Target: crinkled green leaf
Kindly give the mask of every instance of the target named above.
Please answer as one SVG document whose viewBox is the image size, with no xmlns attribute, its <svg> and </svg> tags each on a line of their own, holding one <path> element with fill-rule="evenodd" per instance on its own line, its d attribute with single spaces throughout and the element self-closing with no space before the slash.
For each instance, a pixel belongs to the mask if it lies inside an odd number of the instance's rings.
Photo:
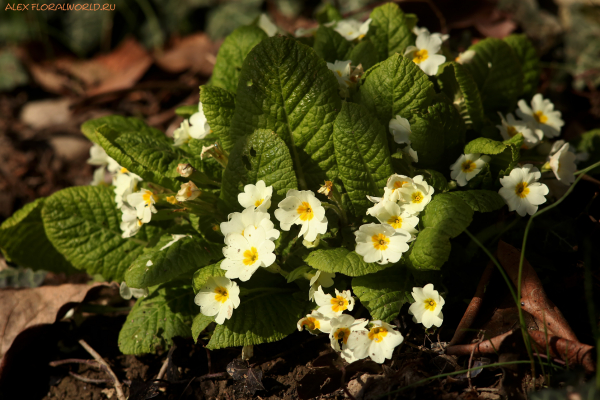
<svg viewBox="0 0 600 400">
<path fill-rule="evenodd" d="M 496 155 L 501 153 L 505 150 L 507 146 L 505 143 L 486 138 L 481 137 L 471 141 L 465 146 L 464 151 L 465 154 L 475 154 L 475 153 L 491 155 Z"/>
<path fill-rule="evenodd" d="M 231 133 L 233 137 L 238 138 L 252 134 L 257 129 L 268 129 L 273 131 L 289 146 L 300 188 L 303 189 L 319 187 L 327 177 L 334 178 L 336 173 L 335 157 L 333 153 L 333 143 L 331 139 L 335 117 L 341 106 L 338 82 L 323 60 L 309 47 L 301 44 L 292 38 L 277 36 L 265 40 L 253 49 L 245 61 L 242 70 L 236 98 L 236 107 L 232 122 Z"/>
<path fill-rule="evenodd" d="M 363 39 L 353 48 L 349 54 L 349 59 L 352 60 L 352 65 L 355 66 L 362 65 L 364 71 L 366 71 L 379 62 L 377 50 L 371 41 L 367 39 Z"/>
<path fill-rule="evenodd" d="M 418 153 L 418 167 L 425 169 L 432 169 L 440 171 L 448 171 L 450 165 L 454 163 L 464 147 L 466 129 L 464 121 L 452 103 L 445 96 L 440 95 L 435 103 L 427 108 L 427 112 L 414 112 L 411 121 L 411 147 Z"/>
<path fill-rule="evenodd" d="M 370 312 L 372 320 L 382 320 L 386 322 L 391 322 L 398 314 L 402 305 L 410 300 L 409 294 L 412 288 L 412 282 L 408 273 L 408 269 L 404 266 L 396 266 L 379 272 L 358 277 L 352 278 L 352 289 L 354 293 L 359 299 L 361 303 Z"/>
<path fill-rule="evenodd" d="M 413 22 L 407 20 L 405 15 L 397 4 L 392 3 L 388 3 L 374 9 L 370 16 L 372 20 L 366 37 L 370 39 L 378 50 L 380 60 L 383 61 L 397 53 L 404 54 L 405 49 L 414 42 L 414 36 L 409 25 Z"/>
<path fill-rule="evenodd" d="M 388 126 L 390 120 L 399 115 L 405 118 L 410 118 L 414 110 L 424 109 L 432 102 L 435 95 L 433 84 L 415 63 L 399 54 L 395 54 L 386 60 L 376 65 L 364 74 L 362 83 L 356 96 L 356 101 L 365 107 L 378 117 L 379 121 L 384 127 Z"/>
<path fill-rule="evenodd" d="M 348 60 L 353 47 L 351 42 L 347 40 L 332 28 L 320 25 L 315 35 L 314 49 L 317 55 L 318 55 L 326 61 L 332 63 L 338 60 L 343 61 Z"/>
<path fill-rule="evenodd" d="M 585 152 L 589 154 L 588 160 L 582 161 L 579 165 L 580 170 L 585 168 L 600 160 L 600 129 L 594 129 L 583 134 L 572 142 L 578 152 Z M 600 174 L 600 167 L 597 167 L 588 172 L 588 174 Z"/>
<path fill-rule="evenodd" d="M 132 238 L 125 239 L 121 237 L 122 233 L 120 229 L 121 211 L 116 208 L 113 191 L 109 188 L 98 186 L 82 186 L 67 188 L 55 193 L 46 199 L 42 211 L 42 217 L 46 233 L 50 241 L 54 246 L 75 268 L 84 270 L 91 275 L 100 274 L 108 281 L 114 280 L 119 282 L 123 280 L 124 274 L 129 265 L 141 254 L 148 238 L 146 234 L 147 226 L 143 227 L 137 235 Z"/>
<path fill-rule="evenodd" d="M 456 62 L 450 62 L 441 66 L 437 78 L 438 83 L 443 92 L 452 100 L 454 105 L 458 108 L 460 113 L 468 127 L 472 126 L 474 130 L 479 130 L 482 126 L 485 120 L 483 106 L 479 90 L 469 71 L 462 65 Z"/>
<path fill-rule="evenodd" d="M 206 241 L 199 237 L 185 237 L 166 247 L 173 239 L 172 234 L 165 234 L 157 244 L 150 249 L 146 249 L 143 254 L 131 264 L 125 273 L 125 280 L 128 286 L 135 288 L 145 288 L 166 282 L 180 275 L 206 265 L 215 260 L 222 257 L 222 245 L 217 245 Z"/>
<path fill-rule="evenodd" d="M 0 225 L 0 248 L 6 260 L 34 270 L 45 270 L 58 273 L 63 272 L 74 272 L 75 270 L 62 254 L 57 251 L 49 240 L 44 229 L 41 213 L 45 198 L 39 198 L 17 211 Z"/>
<path fill-rule="evenodd" d="M 410 265 L 414 268 L 420 270 L 439 270 L 448 259 L 451 251 L 451 246 L 449 238 L 445 233 L 440 231 L 436 228 L 426 228 L 421 230 L 411 248 L 409 257 Z"/>
<path fill-rule="evenodd" d="M 523 73 L 520 66 L 519 61 L 509 45 L 500 39 L 487 38 L 472 46 L 468 49 L 477 52 L 470 62 L 464 65 L 471 74 L 480 91 L 482 101 L 485 111 L 493 115 L 496 111 L 507 112 L 513 112 L 517 101 L 523 90 Z"/>
<path fill-rule="evenodd" d="M 162 140 L 166 143 L 169 143 L 168 138 L 158 129 L 150 127 L 142 121 L 136 118 L 130 117 L 125 117 L 117 115 L 112 115 L 89 120 L 82 124 L 81 129 L 82 133 L 90 140 L 95 143 L 100 144 L 96 135 L 96 131 L 100 126 L 107 125 L 113 130 L 119 134 L 132 133 L 142 136 L 150 136 Z"/>
<path fill-rule="evenodd" d="M 538 85 L 541 69 L 539 63 L 539 58 L 535 48 L 532 43 L 525 34 L 513 34 L 503 39 L 512 49 L 520 63 L 524 78 L 521 96 L 529 97 L 536 93 Z"/>
<path fill-rule="evenodd" d="M 339 273 L 353 277 L 360 276 L 376 272 L 392 266 L 392 264 L 381 265 L 377 263 L 368 263 L 364 262 L 363 257 L 354 252 L 342 247 L 338 248 L 326 249 L 321 249 L 313 251 L 306 257 L 305 262 L 312 267 L 325 272 L 334 273 Z"/>
<path fill-rule="evenodd" d="M 305 274 L 311 271 L 315 272 L 314 271 L 311 267 L 306 265 L 302 265 L 302 266 L 296 268 L 289 273 L 287 277 L 287 282 L 289 283 L 295 281 L 295 280 L 304 278 Z"/>
<path fill-rule="evenodd" d="M 333 141 L 339 176 L 342 181 L 357 214 L 364 215 L 366 211 L 372 204 L 366 197 L 368 195 L 381 196 L 387 180 L 394 172 L 387 142 L 387 133 L 385 128 L 363 107 L 357 104 L 344 102 L 334 124 Z"/>
<path fill-rule="evenodd" d="M 227 347 L 253 345 L 272 342 L 280 340 L 296 330 L 297 321 L 310 309 L 310 303 L 296 298 L 297 286 L 293 284 L 287 284 L 281 276 L 258 270 L 249 282 L 240 284 L 241 288 L 240 306 L 234 310 L 231 319 L 225 321 L 224 325 L 218 325 L 215 330 L 207 347 L 212 350 Z M 252 289 L 245 295 L 244 287 Z"/>
<path fill-rule="evenodd" d="M 194 293 L 190 285 L 183 284 L 179 281 L 173 281 L 150 289 L 149 297 L 143 297 L 137 300 L 133 308 L 130 312 L 119 334 L 118 342 L 120 351 L 125 354 L 137 354 L 152 353 L 160 348 L 166 350 L 172 343 L 172 338 L 176 336 L 188 337 L 192 335 L 191 328 L 194 317 L 198 312 L 198 307 L 194 303 Z"/>
<path fill-rule="evenodd" d="M 200 100 L 202 104 L 204 113 L 206 117 L 212 133 L 218 138 L 223 148 L 229 152 L 236 142 L 231 138 L 229 130 L 235 107 L 235 95 L 227 90 L 214 86 L 205 86 L 200 86 Z"/>
<path fill-rule="evenodd" d="M 219 50 L 210 83 L 215 86 L 222 88 L 231 92 L 236 93 L 239 78 L 243 63 L 247 55 L 255 46 L 268 37 L 266 33 L 260 28 L 256 26 L 242 26 L 233 31 L 224 41 Z"/>
<path fill-rule="evenodd" d="M 521 135 L 514 137 L 507 141 L 501 142 L 486 138 L 478 138 L 471 141 L 465 146 L 464 153 L 469 154 L 476 153 L 492 155 L 493 156 L 489 164 L 493 174 L 499 174 L 499 177 L 509 174 L 511 170 L 515 167 L 520 159 L 520 149 L 523 139 Z"/>
<path fill-rule="evenodd" d="M 191 329 L 193 341 L 197 342 L 199 336 L 210 323 L 214 322 L 215 318 L 214 316 L 210 317 L 204 315 L 200 313 L 195 316 L 193 320 Z"/>
<path fill-rule="evenodd" d="M 446 235 L 451 238 L 456 237 L 468 227 L 472 221 L 473 215 L 473 209 L 459 196 L 455 196 L 454 193 L 443 193 L 439 194 L 434 194 L 432 201 L 426 206 L 424 211 L 420 215 L 421 221 L 424 228 L 436 228 L 437 231 Z"/>
<path fill-rule="evenodd" d="M 428 184 L 434 187 L 436 193 L 440 193 L 447 190 L 448 182 L 444 175 L 437 171 L 429 169 L 423 169 L 419 170 L 415 170 L 415 174 L 421 174 L 425 180 Z"/>
<path fill-rule="evenodd" d="M 475 211 L 480 212 L 491 212 L 502 208 L 506 204 L 504 200 L 497 192 L 489 190 L 468 190 L 466 191 L 455 191 L 451 193 L 454 196 L 458 196 Z"/>
<path fill-rule="evenodd" d="M 225 276 L 226 271 L 220 268 L 221 262 L 224 260 L 222 260 L 214 264 L 201 268 L 195 272 L 193 277 L 192 284 L 194 292 L 197 293 L 207 281 L 211 277 L 218 277 Z"/>
</svg>

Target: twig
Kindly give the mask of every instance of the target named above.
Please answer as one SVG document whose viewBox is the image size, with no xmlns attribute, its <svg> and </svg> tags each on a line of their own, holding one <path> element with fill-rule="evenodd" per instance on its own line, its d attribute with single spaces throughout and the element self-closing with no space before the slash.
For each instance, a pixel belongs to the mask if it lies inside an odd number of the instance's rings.
<svg viewBox="0 0 600 400">
<path fill-rule="evenodd" d="M 467 378 L 468 379 L 469 389 L 472 391 L 474 391 L 471 378 L 471 369 L 473 357 L 476 347 L 477 346 L 474 346 L 471 351 L 471 352 L 468 365 Z M 478 343 L 479 345 L 482 341 L 484 337 L 483 331 L 478 332 Z"/>
<path fill-rule="evenodd" d="M 102 357 L 86 342 L 82 339 L 80 339 L 79 342 L 89 354 L 93 356 L 96 361 L 105 368 L 106 368 L 106 372 L 110 375 L 113 380 L 113 384 L 115 388 L 118 400 L 126 400 L 121 384 L 117 377 L 110 367 Z"/>
<path fill-rule="evenodd" d="M 169 359 L 169 357 L 167 356 L 156 378 L 157 379 L 159 380 L 163 378 L 167 370 Z"/>
<path fill-rule="evenodd" d="M 69 371 L 69 374 L 76 379 L 87 383 L 101 384 L 102 383 L 112 383 L 112 379 L 97 379 L 87 378 L 71 371 Z"/>
<path fill-rule="evenodd" d="M 48 364 L 53 367 L 54 367 L 65 364 L 71 363 L 86 364 L 99 369 L 102 367 L 94 360 L 72 359 L 64 359 L 66 360 L 61 360 L 53 361 Z"/>
</svg>

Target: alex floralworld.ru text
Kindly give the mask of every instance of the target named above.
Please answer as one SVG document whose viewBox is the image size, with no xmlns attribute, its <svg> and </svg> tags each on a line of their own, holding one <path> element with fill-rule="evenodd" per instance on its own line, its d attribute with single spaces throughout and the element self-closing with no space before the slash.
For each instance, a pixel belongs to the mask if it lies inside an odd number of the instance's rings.
<svg viewBox="0 0 600 400">
<path fill-rule="evenodd" d="M 111 11 L 115 10 L 115 4 L 107 4 L 89 3 L 79 4 L 59 3 L 41 4 L 37 3 L 25 4 L 10 3 L 5 6 L 5 11 L 9 10 L 14 11 L 69 11 L 73 10 L 78 11 Z"/>
</svg>

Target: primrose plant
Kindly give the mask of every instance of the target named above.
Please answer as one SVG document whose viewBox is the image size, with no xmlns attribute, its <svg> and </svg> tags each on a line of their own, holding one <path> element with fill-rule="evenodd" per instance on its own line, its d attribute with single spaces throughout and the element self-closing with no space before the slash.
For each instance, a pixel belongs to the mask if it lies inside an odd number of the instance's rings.
<svg viewBox="0 0 600 400">
<path fill-rule="evenodd" d="M 540 71 L 534 47 L 523 35 L 482 40 L 450 61 L 445 36 L 416 26 L 417 16 L 403 13 L 395 3 L 375 8 L 367 21 L 344 20 L 332 6 L 319 13 L 319 28 L 300 30 L 297 37 L 285 34 L 264 17 L 235 31 L 222 43 L 210 83 L 200 87 L 198 106 L 182 106 L 176 112 L 185 118 L 172 139 L 138 119 L 112 115 L 85 122 L 81 130 L 93 143 L 89 163 L 98 167 L 90 186 L 68 188 L 24 206 L 0 227 L 0 247 L 8 260 L 27 267 L 57 271 L 82 270 L 120 284 L 124 298 L 138 298 L 118 337 L 122 353 L 141 354 L 170 346 L 173 336 L 204 338 L 209 349 L 243 346 L 248 356 L 253 345 L 280 340 L 298 329 L 329 335 L 332 347 L 348 362 L 368 357 L 381 364 L 404 339 L 395 321 L 403 304 L 412 303 L 408 312 L 427 329 L 442 325 L 444 300 L 432 284 L 449 258 L 454 240 L 482 213 L 495 213 L 506 205 L 521 216 L 535 213 L 550 191 L 540 179 L 571 185 L 577 162 L 586 159 L 566 142 L 547 142 L 559 136 L 563 121 L 551 102 L 535 92 Z M 359 308 L 364 318 L 353 318 Z"/>
</svg>

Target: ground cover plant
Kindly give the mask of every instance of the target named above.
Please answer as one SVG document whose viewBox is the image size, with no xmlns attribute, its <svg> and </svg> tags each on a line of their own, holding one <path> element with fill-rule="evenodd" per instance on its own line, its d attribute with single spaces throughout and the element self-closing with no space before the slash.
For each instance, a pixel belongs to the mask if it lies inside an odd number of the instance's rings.
<svg viewBox="0 0 600 400">
<path fill-rule="evenodd" d="M 26 205 L 0 226 L 0 247 L 7 259 L 32 268 L 59 271 L 78 269 L 121 284 L 121 296 L 138 298 L 120 332 L 117 345 L 124 354 L 142 354 L 170 348 L 176 336 L 203 340 L 209 350 L 239 347 L 245 360 L 252 357 L 253 346 L 282 340 L 297 330 L 328 335 L 332 348 L 349 364 L 368 358 L 384 364 L 407 335 L 395 322 L 402 308 L 430 335 L 443 324 L 445 303 L 461 286 L 450 287 L 444 274 L 480 250 L 504 273 L 515 304 L 524 303 L 521 286 L 528 264 L 521 255 L 515 271 L 502 264 L 503 255 L 488 252 L 502 235 L 518 235 L 524 249 L 534 215 L 543 225 L 557 217 L 552 211 L 584 175 L 598 166 L 597 131 L 591 131 L 571 143 L 560 139 L 563 120 L 551 102 L 538 93 L 539 61 L 533 46 L 524 35 L 484 39 L 457 55 L 444 46 L 447 36 L 418 27 L 418 16 L 404 13 L 395 3 L 375 7 L 367 21 L 344 20 L 332 6 L 320 13 L 320 27 L 286 36 L 264 18 L 234 31 L 220 47 L 211 81 L 199 89 L 199 104 L 176 110 L 186 118 L 172 138 L 133 117 L 109 116 L 87 121 L 80 129 L 94 144 L 89 162 L 97 167 L 92 185 L 68 188 Z M 519 306 L 519 324 L 529 355 L 549 352 L 548 332 L 536 341 L 529 336 L 523 312 Z M 584 352 L 574 359 L 568 349 L 553 355 L 589 367 L 590 348 L 548 329 Z M 357 316 L 358 303 L 367 311 Z"/>
</svg>

